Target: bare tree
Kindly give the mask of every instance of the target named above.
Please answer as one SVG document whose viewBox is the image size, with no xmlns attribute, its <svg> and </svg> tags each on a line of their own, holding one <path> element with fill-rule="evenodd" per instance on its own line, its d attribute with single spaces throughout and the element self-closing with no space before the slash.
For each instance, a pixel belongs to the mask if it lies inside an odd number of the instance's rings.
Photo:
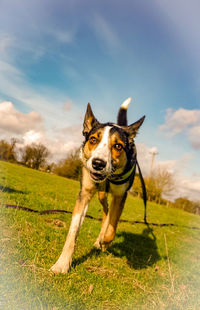
<svg viewBox="0 0 200 310">
<path fill-rule="evenodd" d="M 36 169 L 38 169 L 45 165 L 47 158 L 50 154 L 49 149 L 48 151 L 47 147 L 42 144 L 34 144 L 33 142 L 33 144 L 25 146 L 22 150 L 22 163 L 23 163 L 27 166 Z"/>
<path fill-rule="evenodd" d="M 17 161 L 16 157 L 16 152 L 15 148 L 17 140 L 13 138 L 12 138 L 10 143 L 4 140 L 1 140 L 0 143 L 0 160 L 3 160 L 11 162 L 15 162 Z"/>
<path fill-rule="evenodd" d="M 158 203 L 166 204 L 169 202 L 162 197 L 165 196 L 169 196 L 174 189 L 174 183 L 173 175 L 165 169 L 163 168 L 159 168 L 153 173 L 148 177 L 145 178 L 145 183 L 147 192 L 147 196 L 149 201 L 154 201 Z M 136 175 L 135 178 L 132 189 L 131 188 L 131 193 L 139 198 L 142 197 L 142 188 L 140 183 L 139 176 Z"/>
<path fill-rule="evenodd" d="M 140 179 L 138 175 L 135 175 L 134 182 L 132 187 L 130 191 L 130 192 L 133 196 L 137 196 L 137 198 L 142 198 L 142 188 Z"/>
<path fill-rule="evenodd" d="M 168 171 L 169 170 L 162 168 L 160 168 L 156 171 L 155 176 L 156 186 L 161 189 L 162 195 L 170 195 L 171 193 L 174 189 L 175 182 L 174 179 L 173 174 Z"/>
<path fill-rule="evenodd" d="M 148 199 L 150 200 L 157 201 L 159 204 L 163 196 L 169 196 L 173 190 L 174 188 L 174 179 L 172 174 L 164 168 L 158 168 L 150 177 L 146 179 L 147 190 L 148 194 Z"/>
</svg>

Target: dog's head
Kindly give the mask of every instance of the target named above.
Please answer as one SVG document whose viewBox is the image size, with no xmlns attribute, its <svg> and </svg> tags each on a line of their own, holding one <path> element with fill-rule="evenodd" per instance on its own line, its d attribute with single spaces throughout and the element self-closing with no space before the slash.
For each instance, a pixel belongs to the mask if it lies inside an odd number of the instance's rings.
<svg viewBox="0 0 200 310">
<path fill-rule="evenodd" d="M 83 126 L 83 134 L 85 138 L 81 152 L 81 157 L 84 165 L 89 172 L 92 179 L 96 182 L 102 182 L 108 177 L 114 174 L 118 174 L 123 172 L 129 160 L 133 155 L 134 151 L 134 141 L 133 139 L 136 135 L 140 126 L 141 126 L 144 120 L 145 116 L 144 116 L 136 122 L 128 126 L 120 125 L 111 123 L 107 123 L 103 124 L 98 122 L 93 113 L 90 104 L 88 104 Z M 123 118 L 126 114 L 127 106 L 122 105 L 120 109 L 121 114 Z M 118 123 L 124 123 L 119 121 L 118 117 Z"/>
</svg>

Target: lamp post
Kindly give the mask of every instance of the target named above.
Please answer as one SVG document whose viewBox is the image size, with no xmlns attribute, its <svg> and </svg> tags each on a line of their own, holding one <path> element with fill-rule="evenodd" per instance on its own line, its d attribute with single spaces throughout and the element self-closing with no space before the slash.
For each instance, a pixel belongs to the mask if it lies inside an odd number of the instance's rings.
<svg viewBox="0 0 200 310">
<path fill-rule="evenodd" d="M 153 148 L 150 150 L 150 154 L 152 154 L 152 158 L 150 167 L 150 171 L 149 175 L 151 176 L 152 174 L 153 166 L 156 154 L 157 156 L 158 154 L 157 148 Z"/>
</svg>

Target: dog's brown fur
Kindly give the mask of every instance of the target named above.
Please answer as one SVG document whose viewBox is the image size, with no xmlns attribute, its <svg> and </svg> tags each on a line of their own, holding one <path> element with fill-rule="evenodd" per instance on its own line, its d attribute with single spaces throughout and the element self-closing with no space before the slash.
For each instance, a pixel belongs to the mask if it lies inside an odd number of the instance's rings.
<svg viewBox="0 0 200 310">
<path fill-rule="evenodd" d="M 72 220 L 64 247 L 58 261 L 50 269 L 55 273 L 67 273 L 71 264 L 75 245 L 75 241 L 86 214 L 89 202 L 96 192 L 103 207 L 103 218 L 100 233 L 94 245 L 104 251 L 114 239 L 118 222 L 122 212 L 127 196 L 127 191 L 130 185 L 129 179 L 125 183 L 117 185 L 110 183 L 109 187 L 109 191 L 112 195 L 112 199 L 110 207 L 108 209 L 107 195 L 107 191 L 100 187 L 112 176 L 121 174 L 128 166 L 130 161 L 135 153 L 135 148 L 133 140 L 139 128 L 143 122 L 144 117 L 130 126 L 126 126 L 126 108 L 122 107 L 120 112 L 123 117 L 124 121 L 118 117 L 118 121 L 119 125 L 109 123 L 105 124 L 100 124 L 94 116 L 89 104 L 87 110 L 85 117 L 83 129 L 83 134 L 86 138 L 81 151 L 81 156 L 83 164 L 82 175 L 82 188 L 76 201 L 72 216 Z"/>
</svg>

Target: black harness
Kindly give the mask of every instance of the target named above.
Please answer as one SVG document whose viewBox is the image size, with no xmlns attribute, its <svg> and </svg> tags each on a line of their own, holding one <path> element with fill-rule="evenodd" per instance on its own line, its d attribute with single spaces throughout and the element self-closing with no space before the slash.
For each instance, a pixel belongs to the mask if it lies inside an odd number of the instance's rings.
<svg viewBox="0 0 200 310">
<path fill-rule="evenodd" d="M 115 185 L 121 185 L 126 183 L 129 182 L 129 186 L 127 190 L 129 190 L 133 183 L 135 175 L 136 169 L 136 159 L 134 159 L 131 164 L 130 166 L 129 164 L 129 169 L 125 169 L 123 173 L 114 175 L 108 178 L 107 181 L 108 182 Z"/>
<path fill-rule="evenodd" d="M 108 193 L 110 188 L 110 184 L 119 185 L 120 185 L 124 184 L 128 182 L 129 183 L 126 191 L 130 190 L 131 187 L 134 181 L 136 170 L 136 166 L 137 166 L 143 194 L 144 210 L 144 222 L 147 223 L 146 216 L 146 212 L 147 196 L 145 183 L 142 174 L 140 167 L 137 160 L 136 155 L 135 156 L 135 157 L 131 159 L 131 160 L 125 169 L 121 174 L 116 174 L 109 177 L 103 182 L 101 183 L 97 183 L 97 185 L 98 191 L 102 191 Z"/>
</svg>

